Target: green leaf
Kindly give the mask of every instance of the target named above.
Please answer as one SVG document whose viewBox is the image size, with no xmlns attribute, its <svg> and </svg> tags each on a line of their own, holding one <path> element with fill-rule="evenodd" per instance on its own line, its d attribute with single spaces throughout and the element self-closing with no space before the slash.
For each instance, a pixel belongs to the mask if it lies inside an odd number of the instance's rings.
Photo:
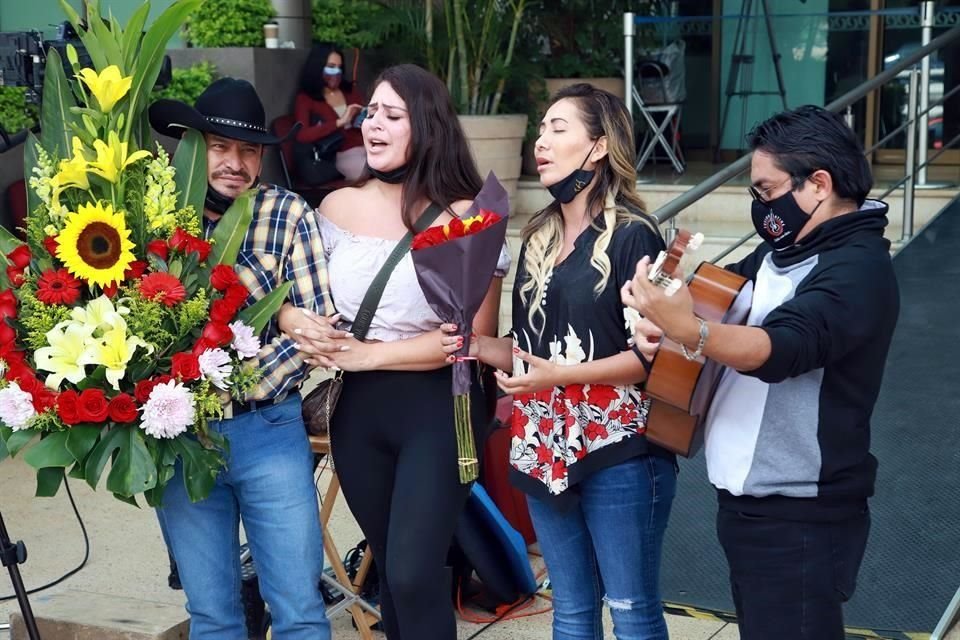
<svg viewBox="0 0 960 640">
<path fill-rule="evenodd" d="M 245 236 L 253 219 L 253 201 L 256 190 L 248 190 L 236 198 L 217 224 L 212 235 L 213 244 L 208 263 L 212 265 L 221 264 L 234 265 L 236 261 Z"/>
<path fill-rule="evenodd" d="M 113 496 L 120 501 L 135 507 L 139 508 L 139 505 L 134 496 L 127 496 L 117 493 L 113 493 Z"/>
<path fill-rule="evenodd" d="M 2 257 L 5 265 L 10 263 L 7 260 L 6 255 L 24 243 L 14 235 L 4 226 L 0 226 L 0 251 L 3 255 Z"/>
<path fill-rule="evenodd" d="M 85 480 L 84 465 L 78 463 L 73 466 L 67 474 L 69 478 L 81 480 Z"/>
<path fill-rule="evenodd" d="M 292 282 L 285 282 L 252 305 L 245 308 L 238 313 L 238 318 L 253 328 L 255 334 L 259 335 L 267 325 L 272 317 L 277 313 L 285 301 L 293 284 Z"/>
<path fill-rule="evenodd" d="M 64 468 L 74 463 L 74 458 L 66 448 L 66 442 L 68 435 L 67 431 L 59 431 L 47 435 L 25 453 L 23 458 L 26 463 L 37 469 L 49 467 L 57 467 Z"/>
<path fill-rule="evenodd" d="M 35 497 L 52 497 L 56 495 L 64 478 L 64 469 L 60 467 L 47 467 L 37 470 L 37 487 Z"/>
<path fill-rule="evenodd" d="M 91 425 L 77 425 L 70 429 L 66 442 L 66 448 L 70 453 L 78 464 L 82 464 L 94 447 L 99 439 L 102 432 L 102 428 Z"/>
<path fill-rule="evenodd" d="M 0 462 L 6 458 L 10 456 L 6 446 L 6 439 L 9 435 L 10 429 L 6 427 L 0 427 Z"/>
<path fill-rule="evenodd" d="M 48 50 L 45 72 L 43 98 L 41 109 L 41 145 L 56 158 L 68 157 L 71 152 L 71 124 L 83 127 L 78 117 L 69 110 L 77 104 L 64 72 L 59 54 L 53 47 Z"/>
<path fill-rule="evenodd" d="M 101 70 L 108 66 L 105 56 L 98 41 L 87 30 L 82 27 L 80 17 L 70 4 L 64 0 L 60 0 L 61 8 L 67 16 L 72 25 L 83 43 L 93 63 L 96 70 Z M 47 95 L 45 91 L 44 98 L 45 101 Z M 49 68 L 49 57 L 48 59 L 48 70 Z"/>
<path fill-rule="evenodd" d="M 34 212 L 41 203 L 41 200 L 33 188 L 29 186 L 29 179 L 32 175 L 33 168 L 38 166 L 38 150 L 40 143 L 36 136 L 32 132 L 28 134 L 26 143 L 24 147 L 24 173 L 27 178 L 26 183 L 27 211 L 30 213 Z"/>
<path fill-rule="evenodd" d="M 207 169 L 206 146 L 203 135 L 193 129 L 186 131 L 178 144 L 171 164 L 176 169 L 175 180 L 178 191 L 177 207 L 182 208 L 191 204 L 198 215 L 202 215 L 207 183 Z"/>
<path fill-rule="evenodd" d="M 6 439 L 6 447 L 8 452 L 11 457 L 15 456 L 20 451 L 34 439 L 40 432 L 35 429 L 26 429 L 28 430 L 13 431 Z"/>
<path fill-rule="evenodd" d="M 137 63 L 134 72 L 134 83 L 130 88 L 131 112 L 131 121 L 127 122 L 128 132 L 133 120 L 149 103 L 150 95 L 158 76 L 167 44 L 187 18 L 198 9 L 203 0 L 177 0 L 155 20 L 143 38 L 137 57 Z"/>
<path fill-rule="evenodd" d="M 133 13 L 128 22 L 122 38 L 122 47 L 125 65 L 125 69 L 132 69 L 135 58 L 143 33 L 143 29 L 149 13 L 150 7 L 150 2 L 145 2 Z"/>
<path fill-rule="evenodd" d="M 85 478 L 91 488 L 96 489 L 103 471 L 107 462 L 112 456 L 116 450 L 120 449 L 123 428 L 113 428 L 106 432 L 102 437 L 100 441 L 89 455 L 84 466 Z"/>
<path fill-rule="evenodd" d="M 131 497 L 143 492 L 156 486 L 157 478 L 156 465 L 143 439 L 143 434 L 140 429 L 133 427 L 119 428 L 122 435 L 119 439 L 120 445 L 118 453 L 113 461 L 111 471 L 107 479 L 106 488 L 116 495 Z"/>
<path fill-rule="evenodd" d="M 184 438 L 178 438 L 170 442 L 171 447 L 182 461 L 184 483 L 188 494 L 192 502 L 197 502 L 206 498 L 212 489 L 222 461 L 221 455 L 217 451 L 205 449 L 195 440 Z"/>
<path fill-rule="evenodd" d="M 128 75 L 128 71 L 124 66 L 124 60 L 117 35 L 107 28 L 101 17 L 97 0 L 87 0 L 88 14 L 87 23 L 91 29 L 95 38 L 102 48 L 106 63 L 106 66 L 115 65 L 120 69 L 122 75 Z M 98 71 L 102 71 L 104 67 L 98 67 Z"/>
</svg>

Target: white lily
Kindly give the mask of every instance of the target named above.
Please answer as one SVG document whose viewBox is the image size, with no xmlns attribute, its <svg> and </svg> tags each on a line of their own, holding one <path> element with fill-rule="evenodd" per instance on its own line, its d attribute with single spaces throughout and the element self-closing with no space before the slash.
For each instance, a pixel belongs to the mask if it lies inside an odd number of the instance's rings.
<svg viewBox="0 0 960 640">
<path fill-rule="evenodd" d="M 88 340 L 92 335 L 93 329 L 87 325 L 67 321 L 47 332 L 46 337 L 49 346 L 38 349 L 34 356 L 37 370 L 52 372 L 46 379 L 46 386 L 56 390 L 65 379 L 77 385 L 86 375 L 82 358 Z"/>
</svg>

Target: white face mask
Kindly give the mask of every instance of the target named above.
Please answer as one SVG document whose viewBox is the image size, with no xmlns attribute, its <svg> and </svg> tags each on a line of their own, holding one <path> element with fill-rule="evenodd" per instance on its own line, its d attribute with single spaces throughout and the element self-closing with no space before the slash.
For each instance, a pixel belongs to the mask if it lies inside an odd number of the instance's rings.
<svg viewBox="0 0 960 640">
<path fill-rule="evenodd" d="M 326 66 L 322 69 L 325 75 L 334 76 L 338 76 L 342 74 L 342 69 L 336 67 Z"/>
</svg>

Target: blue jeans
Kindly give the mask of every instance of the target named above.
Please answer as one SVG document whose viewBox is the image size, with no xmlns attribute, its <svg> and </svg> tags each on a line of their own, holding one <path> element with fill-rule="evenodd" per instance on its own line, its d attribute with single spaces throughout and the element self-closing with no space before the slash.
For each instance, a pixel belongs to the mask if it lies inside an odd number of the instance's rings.
<svg viewBox="0 0 960 640">
<path fill-rule="evenodd" d="M 717 517 L 717 533 L 729 564 L 731 588 L 742 640 L 763 640 L 776 637 L 780 640 L 841 640 L 845 638 L 842 605 L 853 595 L 870 528 L 870 512 L 864 507 L 862 513 L 848 519 L 834 522 L 813 522 L 789 521 L 720 508 Z"/>
<path fill-rule="evenodd" d="M 567 511 L 560 511 L 547 503 L 528 497 L 530 512 L 553 588 L 553 640 L 603 640 L 602 605 L 605 600 L 610 608 L 617 640 L 664 640 L 668 637 L 659 586 L 659 578 L 662 544 L 676 487 L 676 467 L 672 461 L 654 456 L 640 456 L 593 473 L 580 484 L 581 500 Z"/>
<path fill-rule="evenodd" d="M 229 442 L 227 466 L 220 474 L 208 499 L 191 504 L 185 489 L 180 464 L 165 492 L 162 508 L 157 511 L 177 563 L 191 619 L 189 640 L 246 640 L 247 634 L 241 592 L 239 525 L 241 518 L 254 559 L 262 595 L 272 614 L 272 637 L 278 640 L 328 640 L 331 632 L 318 586 L 323 566 L 322 536 L 313 475 L 313 459 L 302 421 L 300 397 L 295 395 L 275 405 L 210 424 L 210 429 L 225 435 Z"/>
</svg>

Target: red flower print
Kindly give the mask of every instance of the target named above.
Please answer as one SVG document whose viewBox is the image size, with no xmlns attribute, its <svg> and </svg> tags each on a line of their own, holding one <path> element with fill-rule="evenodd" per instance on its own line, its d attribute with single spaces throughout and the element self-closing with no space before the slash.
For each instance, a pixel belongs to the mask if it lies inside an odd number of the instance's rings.
<svg viewBox="0 0 960 640">
<path fill-rule="evenodd" d="M 608 437 L 608 433 L 605 427 L 599 423 L 591 421 L 584 430 L 584 434 L 587 439 L 592 441 L 600 438 L 604 438 Z"/>
<path fill-rule="evenodd" d="M 602 410 L 608 409 L 612 403 L 620 397 L 618 390 L 614 387 L 610 385 L 590 385 L 589 389 L 587 393 L 588 402 Z"/>
<path fill-rule="evenodd" d="M 556 480 L 564 478 L 567 476 L 567 465 L 563 460 L 559 460 L 554 462 L 551 469 L 551 473 L 553 480 Z"/>
<path fill-rule="evenodd" d="M 539 419 L 538 424 L 538 428 L 539 432 L 545 436 L 548 436 L 552 431 L 554 427 L 554 423 L 552 417 L 544 416 Z"/>
<path fill-rule="evenodd" d="M 544 444 L 539 444 L 536 449 L 537 457 L 537 464 L 550 464 L 553 460 L 553 452 Z"/>
<path fill-rule="evenodd" d="M 584 385 L 580 384 L 567 385 L 564 390 L 567 401 L 573 406 L 583 403 L 585 398 L 584 391 Z"/>
</svg>

